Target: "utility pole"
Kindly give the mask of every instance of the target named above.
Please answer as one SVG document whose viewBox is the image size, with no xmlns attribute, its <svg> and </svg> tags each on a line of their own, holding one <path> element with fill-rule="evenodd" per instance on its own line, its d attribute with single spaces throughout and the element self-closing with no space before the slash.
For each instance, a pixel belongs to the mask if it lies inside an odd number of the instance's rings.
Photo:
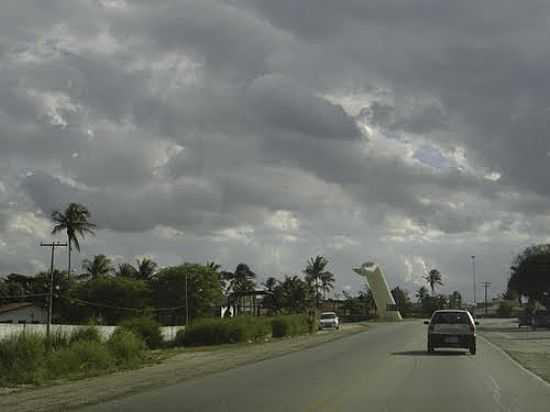
<svg viewBox="0 0 550 412">
<path fill-rule="evenodd" d="M 471 258 L 472 260 L 473 280 L 473 295 L 474 305 L 473 314 L 475 318 L 475 316 L 477 305 L 477 295 L 476 291 L 477 287 L 476 274 L 476 267 L 475 260 L 476 256 L 472 254 Z"/>
<path fill-rule="evenodd" d="M 48 305 L 46 334 L 47 340 L 49 343 L 51 324 L 52 320 L 53 308 L 53 301 L 54 279 L 54 255 L 56 247 L 66 247 L 67 243 L 54 242 L 50 243 L 45 243 L 41 242 L 40 247 L 51 247 L 51 260 L 49 282 Z"/>
<path fill-rule="evenodd" d="M 185 323 L 186 329 L 188 326 L 189 316 L 188 297 L 188 274 L 186 271 L 185 278 L 185 320 L 186 318 Z"/>
<path fill-rule="evenodd" d="M 491 286 L 491 282 L 490 282 L 484 281 L 486 282 L 482 282 L 482 284 L 485 290 L 485 315 L 487 315 L 488 311 L 487 294 L 487 289 Z"/>
</svg>

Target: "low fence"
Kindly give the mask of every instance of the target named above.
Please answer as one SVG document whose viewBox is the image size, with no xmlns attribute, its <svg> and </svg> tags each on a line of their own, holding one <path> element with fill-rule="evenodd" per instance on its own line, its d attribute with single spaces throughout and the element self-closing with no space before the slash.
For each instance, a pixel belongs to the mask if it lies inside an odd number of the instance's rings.
<svg viewBox="0 0 550 412">
<path fill-rule="evenodd" d="M 46 324 L 0 324 L 0 340 L 15 334 L 21 333 L 25 331 L 31 333 L 46 334 Z M 163 326 L 161 330 L 164 340 L 169 341 L 174 339 L 178 330 L 186 328 L 183 326 Z M 62 333 L 70 334 L 76 329 L 85 328 L 85 325 L 55 325 L 51 325 L 51 332 L 55 333 L 59 331 Z M 108 339 L 115 330 L 117 326 L 96 326 L 101 335 L 104 339 Z"/>
</svg>

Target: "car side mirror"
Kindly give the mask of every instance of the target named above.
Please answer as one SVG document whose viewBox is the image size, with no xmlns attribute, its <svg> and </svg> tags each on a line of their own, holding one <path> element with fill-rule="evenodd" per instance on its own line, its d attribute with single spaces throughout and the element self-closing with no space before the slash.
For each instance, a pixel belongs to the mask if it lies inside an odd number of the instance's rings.
<svg viewBox="0 0 550 412">
<path fill-rule="evenodd" d="M 425 326 L 426 325 L 429 325 L 430 322 L 428 321 L 424 321 Z"/>
<path fill-rule="evenodd" d="M 478 326 L 480 325 L 479 321 L 475 321 L 475 325 Z"/>
</svg>

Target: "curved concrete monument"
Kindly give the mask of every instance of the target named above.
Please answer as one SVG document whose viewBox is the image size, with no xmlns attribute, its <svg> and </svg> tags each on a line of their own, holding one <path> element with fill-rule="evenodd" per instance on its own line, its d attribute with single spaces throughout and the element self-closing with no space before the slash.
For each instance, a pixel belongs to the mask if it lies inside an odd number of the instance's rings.
<svg viewBox="0 0 550 412">
<path fill-rule="evenodd" d="M 372 291 L 376 306 L 379 318 L 388 321 L 395 321 L 402 320 L 401 314 L 397 309 L 395 301 L 391 293 L 385 278 L 381 269 L 377 264 L 370 262 L 366 262 L 358 268 L 353 268 L 353 271 L 359 275 L 366 278 L 368 284 Z"/>
</svg>

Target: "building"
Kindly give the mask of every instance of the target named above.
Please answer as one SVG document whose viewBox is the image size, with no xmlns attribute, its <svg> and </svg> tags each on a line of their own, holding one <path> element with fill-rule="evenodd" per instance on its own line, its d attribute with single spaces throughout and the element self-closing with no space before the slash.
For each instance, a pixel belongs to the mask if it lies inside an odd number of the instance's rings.
<svg viewBox="0 0 550 412">
<path fill-rule="evenodd" d="M 31 323 L 38 324 L 47 322 L 47 310 L 30 302 L 19 302 L 17 303 L 12 303 L 0 305 L 0 323 Z"/>
</svg>

